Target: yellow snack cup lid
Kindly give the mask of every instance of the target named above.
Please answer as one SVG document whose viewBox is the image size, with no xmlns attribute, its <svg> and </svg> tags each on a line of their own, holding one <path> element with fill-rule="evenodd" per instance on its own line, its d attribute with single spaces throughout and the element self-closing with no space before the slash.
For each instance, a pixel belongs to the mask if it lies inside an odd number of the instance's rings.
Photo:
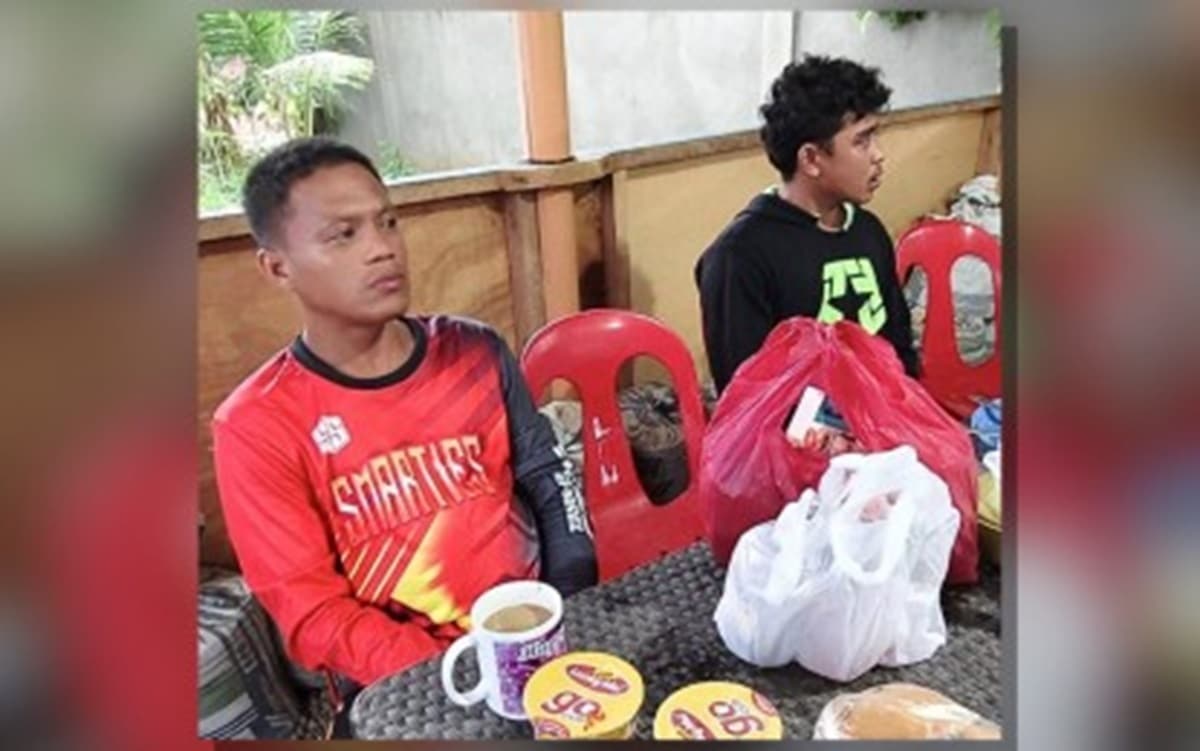
<svg viewBox="0 0 1200 751">
<path fill-rule="evenodd" d="M 638 671 L 628 662 L 611 654 L 596 652 L 569 652 L 541 666 L 529 679 L 524 690 L 523 705 L 538 739 L 571 738 L 626 737 L 644 698 L 644 683 Z"/>
<path fill-rule="evenodd" d="M 776 709 L 765 697 L 747 686 L 731 682 L 711 681 L 691 684 L 671 694 L 657 710 L 654 725 L 654 739 L 659 740 L 780 740 L 783 734 L 782 722 Z"/>
</svg>

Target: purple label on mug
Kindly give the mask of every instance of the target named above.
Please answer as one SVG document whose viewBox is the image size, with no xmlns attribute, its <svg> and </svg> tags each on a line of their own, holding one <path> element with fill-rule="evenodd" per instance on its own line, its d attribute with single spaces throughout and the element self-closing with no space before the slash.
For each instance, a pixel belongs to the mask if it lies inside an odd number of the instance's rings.
<svg viewBox="0 0 1200 751">
<path fill-rule="evenodd" d="M 505 712 L 524 715 L 522 699 L 524 688 L 531 675 L 542 665 L 567 651 L 565 632 L 561 622 L 554 629 L 539 637 L 520 642 L 495 644 L 495 651 L 497 670 L 497 681 L 501 704 Z"/>
</svg>

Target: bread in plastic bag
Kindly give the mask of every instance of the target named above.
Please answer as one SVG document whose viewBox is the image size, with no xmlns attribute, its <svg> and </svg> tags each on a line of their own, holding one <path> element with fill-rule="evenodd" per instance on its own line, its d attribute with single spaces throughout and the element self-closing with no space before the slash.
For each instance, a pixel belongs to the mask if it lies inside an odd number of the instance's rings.
<svg viewBox="0 0 1200 751">
<path fill-rule="evenodd" d="M 909 683 L 890 683 L 855 693 L 838 695 L 824 707 L 814 726 L 813 738 L 823 740 L 994 739 L 1001 739 L 1000 726 L 936 691 Z"/>
</svg>

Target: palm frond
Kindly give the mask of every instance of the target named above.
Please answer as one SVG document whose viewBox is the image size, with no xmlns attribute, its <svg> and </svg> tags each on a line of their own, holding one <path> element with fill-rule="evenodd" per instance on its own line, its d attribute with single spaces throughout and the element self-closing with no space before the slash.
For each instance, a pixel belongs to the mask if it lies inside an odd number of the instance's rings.
<svg viewBox="0 0 1200 751">
<path fill-rule="evenodd" d="M 366 46 L 363 21 L 356 15 L 348 10 L 298 12 L 292 15 L 291 28 L 297 52 L 314 52 L 323 50 L 352 53 L 364 50 Z"/>
<path fill-rule="evenodd" d="M 359 90 L 366 86 L 374 72 L 374 62 L 368 58 L 332 51 L 322 50 L 297 56 L 269 68 L 262 72 L 264 82 L 291 92 L 300 93 L 308 92 L 322 100 L 327 100 L 338 91 L 344 89 Z"/>
<path fill-rule="evenodd" d="M 197 17 L 198 40 L 197 123 L 202 187 L 209 203 L 223 201 L 238 184 L 249 163 L 265 149 L 285 138 L 314 134 L 314 128 L 330 133 L 346 108 L 345 93 L 364 88 L 375 73 L 374 61 L 358 54 L 367 51 L 363 21 L 351 11 L 254 10 L 250 11 L 221 10 L 200 13 Z"/>
<path fill-rule="evenodd" d="M 330 51 L 317 51 L 292 58 L 263 72 L 262 79 L 265 88 L 271 91 L 287 121 L 292 135 L 313 135 L 314 111 L 319 108 L 334 120 L 344 105 L 344 92 L 348 90 L 360 90 L 366 86 L 374 72 L 374 62 L 368 58 Z"/>
<path fill-rule="evenodd" d="M 286 59 L 294 53 L 295 47 L 288 21 L 288 12 L 275 10 L 244 11 L 226 10 L 199 13 L 198 20 L 200 50 L 209 54 L 216 62 L 238 57 L 259 66 L 267 67 Z"/>
</svg>

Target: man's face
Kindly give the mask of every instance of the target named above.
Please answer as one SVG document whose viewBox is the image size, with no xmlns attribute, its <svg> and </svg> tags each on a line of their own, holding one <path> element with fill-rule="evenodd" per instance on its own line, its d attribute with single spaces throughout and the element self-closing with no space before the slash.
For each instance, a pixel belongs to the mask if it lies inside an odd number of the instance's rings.
<svg viewBox="0 0 1200 751">
<path fill-rule="evenodd" d="M 383 323 L 407 311 L 409 300 L 406 250 L 395 209 L 391 206 L 384 186 L 366 169 L 355 163 L 323 167 L 293 184 L 279 222 L 274 248 L 265 251 L 261 263 L 269 276 L 296 294 L 307 311 L 345 323 L 364 324 Z"/>
<path fill-rule="evenodd" d="M 869 202 L 882 181 L 884 156 L 878 144 L 878 133 L 881 119 L 876 115 L 867 115 L 859 119 L 845 124 L 832 139 L 832 148 L 829 153 L 818 147 L 816 157 L 820 170 L 818 184 L 826 194 L 841 200 L 862 204 Z"/>
</svg>

